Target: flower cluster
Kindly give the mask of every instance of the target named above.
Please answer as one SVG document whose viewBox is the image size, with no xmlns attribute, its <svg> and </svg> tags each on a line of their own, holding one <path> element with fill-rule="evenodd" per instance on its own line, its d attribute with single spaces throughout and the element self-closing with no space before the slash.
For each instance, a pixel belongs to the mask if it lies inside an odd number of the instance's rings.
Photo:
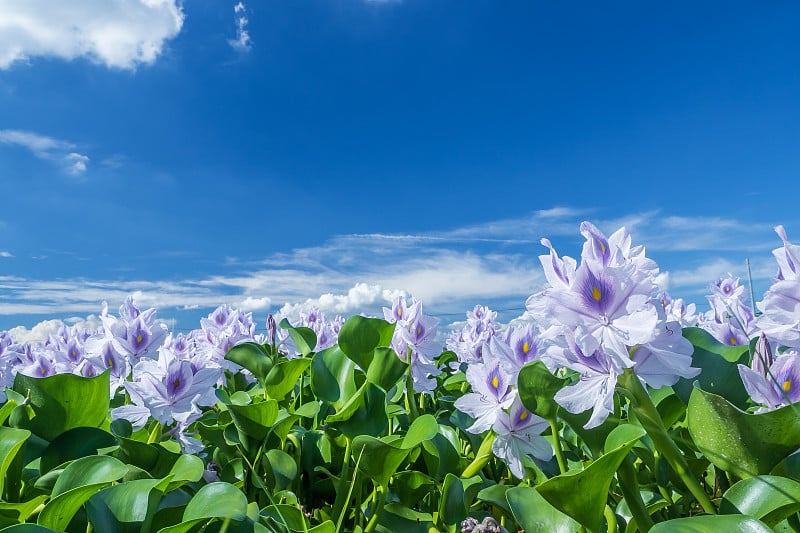
<svg viewBox="0 0 800 533">
<path fill-rule="evenodd" d="M 414 391 L 429 394 L 434 391 L 437 385 L 435 377 L 442 373 L 433 359 L 441 353 L 441 346 L 436 340 L 438 329 L 439 319 L 424 314 L 422 310 L 422 303 L 412 297 L 411 304 L 407 303 L 404 296 L 398 296 L 393 302 L 391 309 L 383 308 L 384 317 L 386 321 L 396 324 L 392 342 L 392 347 L 402 360 L 410 365 Z"/>
<path fill-rule="evenodd" d="M 581 379 L 557 393 L 555 399 L 568 412 L 577 413 L 593 409 L 585 428 L 592 428 L 602 423 L 613 410 L 613 396 L 618 376 L 626 369 L 634 367 L 637 375 L 643 382 L 656 388 L 673 384 L 681 377 L 688 378 L 696 376 L 701 370 L 691 366 L 693 347 L 681 334 L 681 321 L 668 318 L 666 304 L 653 298 L 657 288 L 654 281 L 659 267 L 646 256 L 644 247 L 631 245 L 630 235 L 624 227 L 607 237 L 589 222 L 582 222 L 580 230 L 585 239 L 580 263 L 569 257 L 560 258 L 548 239 L 541 240 L 551 253 L 539 257 L 549 286 L 543 291 L 530 297 L 527 302 L 527 309 L 545 331 L 546 347 L 542 357 L 550 368 L 567 368 L 578 373 Z"/>
<path fill-rule="evenodd" d="M 335 345 L 338 341 L 338 334 L 345 320 L 340 315 L 336 315 L 333 320 L 329 320 L 321 310 L 316 306 L 312 306 L 306 311 L 300 312 L 300 319 L 299 323 L 293 325 L 296 327 L 306 327 L 310 329 L 315 333 L 317 340 L 315 351 L 320 351 Z M 297 348 L 289 335 L 287 330 L 281 330 L 277 333 L 279 343 L 283 351 L 287 353 L 289 358 L 296 358 L 301 356 L 300 352 Z M 268 324 L 268 330 L 272 331 L 271 327 Z"/>
</svg>

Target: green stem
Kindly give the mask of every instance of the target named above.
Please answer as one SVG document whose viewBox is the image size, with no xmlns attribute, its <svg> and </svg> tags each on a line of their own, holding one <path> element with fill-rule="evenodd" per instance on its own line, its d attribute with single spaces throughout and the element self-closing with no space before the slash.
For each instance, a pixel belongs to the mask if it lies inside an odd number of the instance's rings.
<svg viewBox="0 0 800 533">
<path fill-rule="evenodd" d="M 414 392 L 413 385 L 413 378 L 411 374 L 411 367 L 409 366 L 407 375 L 406 384 L 406 398 L 405 396 L 406 407 L 409 412 L 409 424 L 419 417 L 419 414 L 416 403 L 413 397 Z"/>
<path fill-rule="evenodd" d="M 560 473 L 564 473 L 567 472 L 567 464 L 563 456 L 559 434 L 557 420 L 553 418 L 548 421 L 550 425 L 555 453 L 559 468 Z"/>
<path fill-rule="evenodd" d="M 371 516 L 364 530 L 364 533 L 370 533 L 374 531 L 376 527 L 381 514 L 382 514 L 383 509 L 386 498 L 387 487 L 380 485 L 376 485 L 375 490 L 375 496 L 376 502 Z"/>
<path fill-rule="evenodd" d="M 636 471 L 633 460 L 630 453 L 623 461 L 621 466 L 617 473 L 620 488 L 636 523 L 640 532 L 645 533 L 653 527 L 653 523 L 642 499 L 636 475 Z"/>
<path fill-rule="evenodd" d="M 618 533 L 619 529 L 615 513 L 610 506 L 606 505 L 604 511 L 604 515 L 606 519 L 608 525 L 607 530 L 610 533 Z"/>
<path fill-rule="evenodd" d="M 334 504 L 332 517 L 337 517 L 337 532 L 342 522 L 342 521 L 349 495 L 349 491 L 344 490 L 350 474 L 351 443 L 351 439 L 346 437 L 346 444 L 342 467 L 340 472 L 339 483 L 337 487 L 337 495 Z M 352 484 L 350 488 L 352 489 Z"/>
<path fill-rule="evenodd" d="M 669 463 L 707 514 L 717 514 L 716 509 L 699 482 L 691 472 L 686 459 L 675 443 L 670 437 L 656 408 L 647 392 L 631 368 L 627 368 L 618 378 L 618 385 L 628 393 L 631 400 L 631 406 L 641 424 L 651 438 L 656 448 Z"/>
<path fill-rule="evenodd" d="M 493 456 L 492 445 L 496 437 L 496 434 L 490 430 L 484 439 L 473 460 L 461 474 L 461 478 L 468 478 L 479 474 Z"/>
</svg>

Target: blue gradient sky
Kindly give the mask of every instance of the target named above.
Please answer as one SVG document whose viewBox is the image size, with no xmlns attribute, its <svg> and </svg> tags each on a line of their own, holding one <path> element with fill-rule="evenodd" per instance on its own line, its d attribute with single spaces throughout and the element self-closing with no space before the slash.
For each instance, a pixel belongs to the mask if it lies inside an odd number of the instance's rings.
<svg viewBox="0 0 800 533">
<path fill-rule="evenodd" d="M 190 329 L 219 302 L 251 309 L 261 326 L 267 313 L 316 298 L 328 312 L 374 312 L 400 289 L 414 294 L 447 321 L 459 320 L 475 303 L 491 303 L 506 320 L 522 312 L 526 296 L 542 287 L 539 238 L 549 237 L 562 255 L 579 255 L 579 221 L 589 219 L 609 234 L 623 223 L 661 266 L 671 294 L 698 302 L 702 311 L 707 283 L 729 272 L 745 277 L 744 259 L 752 262 L 757 301 L 777 269 L 769 252 L 780 244 L 771 227 L 784 223 L 790 238 L 800 243 L 800 217 L 797 210 L 800 140 L 800 3 L 676 2 L 667 4 L 469 0 L 249 0 L 235 13 L 236 1 L 164 0 L 148 8 L 138 0 L 109 4 L 101 0 L 34 1 L 0 7 L 0 329 L 96 313 L 105 299 L 113 311 L 130 292 L 144 306 L 155 306 L 180 329 Z M 94 29 L 104 27 L 131 39 L 121 43 Z"/>
</svg>

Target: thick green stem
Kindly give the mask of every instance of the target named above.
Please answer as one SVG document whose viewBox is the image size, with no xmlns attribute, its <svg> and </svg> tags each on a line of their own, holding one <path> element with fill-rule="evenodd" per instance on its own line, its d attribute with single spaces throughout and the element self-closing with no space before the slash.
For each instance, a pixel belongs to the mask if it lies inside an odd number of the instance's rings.
<svg viewBox="0 0 800 533">
<path fill-rule="evenodd" d="M 643 533 L 649 531 L 654 525 L 642 499 L 638 484 L 634 462 L 630 454 L 624 459 L 620 468 L 617 473 L 620 488 L 639 529 Z"/>
<path fill-rule="evenodd" d="M 380 518 L 386 498 L 387 487 L 378 484 L 375 488 L 375 494 L 376 502 L 371 516 L 364 530 L 364 533 L 370 533 L 374 531 Z"/>
<path fill-rule="evenodd" d="M 413 379 L 411 372 L 411 368 L 409 365 L 406 382 L 406 407 L 409 412 L 409 424 L 419 417 L 417 405 L 414 398 Z"/>
<path fill-rule="evenodd" d="M 350 471 L 351 447 L 351 439 L 346 437 L 346 444 L 342 466 L 340 471 L 339 482 L 337 488 L 337 495 L 334 503 L 332 516 L 337 520 L 337 532 L 343 520 L 343 515 L 352 487 L 349 481 Z M 344 489 L 346 485 L 350 485 L 350 491 Z"/>
<path fill-rule="evenodd" d="M 607 529 L 608 533 L 618 533 L 619 529 L 615 513 L 610 506 L 606 505 L 604 511 L 604 515 L 606 519 L 607 525 Z"/>
<path fill-rule="evenodd" d="M 461 478 L 468 478 L 479 474 L 493 456 L 492 445 L 497 435 L 491 430 L 487 434 L 477 452 L 473 460 L 461 474 Z"/>
<path fill-rule="evenodd" d="M 567 472 L 567 465 L 563 455 L 559 434 L 557 420 L 554 418 L 547 421 L 550 425 L 553 441 L 553 445 L 560 473 L 564 473 Z"/>
<path fill-rule="evenodd" d="M 618 378 L 618 385 L 627 392 L 631 400 L 631 408 L 643 427 L 651 438 L 656 448 L 668 462 L 707 514 L 716 514 L 716 509 L 704 489 L 691 472 L 685 457 L 675 443 L 670 437 L 656 408 L 644 387 L 632 369 L 628 367 Z"/>
</svg>

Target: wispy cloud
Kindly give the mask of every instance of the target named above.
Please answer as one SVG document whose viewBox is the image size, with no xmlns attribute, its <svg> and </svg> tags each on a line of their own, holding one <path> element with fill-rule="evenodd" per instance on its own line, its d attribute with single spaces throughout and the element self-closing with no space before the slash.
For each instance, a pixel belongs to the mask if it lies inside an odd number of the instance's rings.
<svg viewBox="0 0 800 533">
<path fill-rule="evenodd" d="M 87 166 L 90 159 L 87 155 L 76 152 L 76 145 L 70 142 L 28 131 L 11 129 L 0 129 L 0 143 L 17 146 L 27 149 L 36 157 L 40 159 L 50 161 L 58 165 L 68 174 L 76 177 L 81 175 L 87 170 Z"/>
<path fill-rule="evenodd" d="M 48 2 L 32 0 L 23 2 L 0 2 L 0 17 L 3 27 L 0 37 L 0 69 L 5 69 L 18 62 L 26 62 L 35 57 L 55 57 L 68 60 L 84 57 L 95 63 L 115 68 L 132 69 L 141 64 L 153 63 L 161 53 L 166 41 L 180 33 L 184 18 L 180 0 L 117 0 L 113 2 L 99 2 L 95 0 L 72 0 L 68 2 Z"/>
<path fill-rule="evenodd" d="M 228 41 L 231 46 L 236 50 L 242 52 L 248 52 L 252 47 L 252 40 L 248 31 L 247 28 L 249 21 L 246 15 L 246 7 L 243 2 L 239 1 L 234 7 L 234 15 L 236 26 L 236 37 Z"/>
<path fill-rule="evenodd" d="M 0 257 L 6 258 L 10 258 L 15 257 L 10 252 L 6 251 L 0 251 Z"/>
<path fill-rule="evenodd" d="M 542 289 L 545 282 L 537 256 L 547 252 L 537 241 L 542 237 L 554 239 L 561 255 L 579 256 L 582 240 L 578 230 L 581 219 L 590 218 L 607 234 L 624 225 L 630 228 L 634 245 L 643 244 L 663 270 L 659 282 L 676 297 L 686 297 L 703 305 L 703 295 L 712 281 L 728 272 L 746 279 L 745 258 L 750 256 L 754 283 L 763 293 L 775 271 L 774 260 L 767 250 L 781 245 L 768 223 L 744 224 L 732 219 L 674 217 L 655 212 L 625 214 L 604 219 L 578 209 L 562 208 L 535 212 L 528 216 L 421 234 L 363 234 L 335 236 L 318 245 L 273 254 L 257 261 L 244 262 L 231 257 L 212 275 L 176 280 L 113 280 L 81 279 L 44 280 L 0 275 L 0 315 L 27 314 L 56 316 L 69 314 L 98 312 L 103 299 L 116 306 L 130 293 L 144 306 L 156 306 L 166 315 L 195 309 L 198 318 L 223 302 L 260 314 L 280 309 L 293 314 L 302 306 L 316 304 L 329 314 L 360 312 L 375 314 L 397 294 L 412 294 L 423 301 L 429 311 L 455 319 L 480 302 L 508 312 L 506 319 L 521 314 L 527 296 Z"/>
</svg>

